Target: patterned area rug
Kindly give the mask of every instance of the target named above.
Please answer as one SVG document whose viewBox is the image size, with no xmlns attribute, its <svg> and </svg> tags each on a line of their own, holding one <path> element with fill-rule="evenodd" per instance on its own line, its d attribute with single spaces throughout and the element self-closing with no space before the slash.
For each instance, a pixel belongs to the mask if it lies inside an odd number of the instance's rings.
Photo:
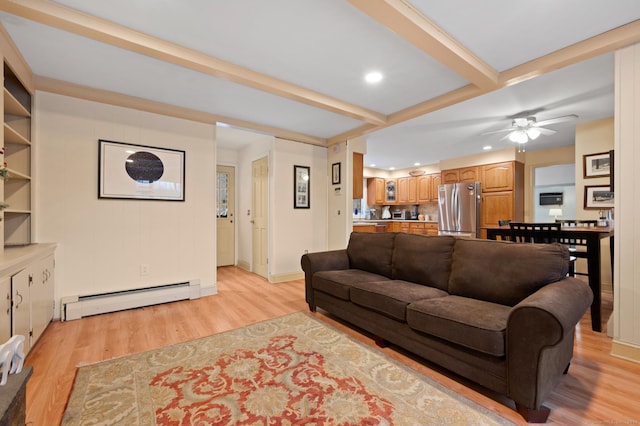
<svg viewBox="0 0 640 426">
<path fill-rule="evenodd" d="M 512 423 L 415 372 L 305 313 L 297 313 L 208 337 L 79 368 L 74 386 L 63 420 L 62 425 L 367 425 L 499 425 Z"/>
</svg>

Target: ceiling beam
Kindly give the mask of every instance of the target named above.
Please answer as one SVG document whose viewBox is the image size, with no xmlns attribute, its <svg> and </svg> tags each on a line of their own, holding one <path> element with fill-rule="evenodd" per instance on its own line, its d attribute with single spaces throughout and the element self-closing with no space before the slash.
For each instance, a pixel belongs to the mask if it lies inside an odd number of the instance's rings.
<svg viewBox="0 0 640 426">
<path fill-rule="evenodd" d="M 34 75 L 32 80 L 36 90 L 107 104 L 144 111 L 197 122 L 215 125 L 220 122 L 241 128 L 248 129 L 280 138 L 325 147 L 327 146 L 327 140 L 317 137 L 297 132 L 261 124 L 218 115 L 188 108 L 182 107 L 142 98 L 63 81 L 42 76 Z"/>
<path fill-rule="evenodd" d="M 261 73 L 205 54 L 128 28 L 72 9 L 49 1 L 39 0 L 0 0 L 0 10 L 59 29 L 142 54 L 147 56 L 231 81 L 266 92 L 369 123 L 379 125 L 386 123 L 385 115 Z"/>
<path fill-rule="evenodd" d="M 530 79 L 588 59 L 635 44 L 640 42 L 640 19 L 624 25 L 528 62 L 514 67 L 499 74 L 498 83 L 490 88 L 482 88 L 471 85 L 463 87 L 389 115 L 387 122 L 383 125 L 363 125 L 334 136 L 328 139 L 329 146 L 349 139 L 366 135 L 391 126 L 488 93 L 505 87 L 523 82 Z M 358 0 L 348 0 L 353 2 Z"/>
<path fill-rule="evenodd" d="M 421 50 L 473 84 L 487 90 L 494 89 L 498 83 L 498 71 L 493 68 L 448 34 L 414 7 L 404 0 L 349 0 L 350 3 Z"/>
<path fill-rule="evenodd" d="M 513 85 L 582 61 L 640 42 L 640 20 L 636 20 L 606 32 L 558 50 L 549 54 L 504 71 L 499 75 L 499 88 Z"/>
</svg>

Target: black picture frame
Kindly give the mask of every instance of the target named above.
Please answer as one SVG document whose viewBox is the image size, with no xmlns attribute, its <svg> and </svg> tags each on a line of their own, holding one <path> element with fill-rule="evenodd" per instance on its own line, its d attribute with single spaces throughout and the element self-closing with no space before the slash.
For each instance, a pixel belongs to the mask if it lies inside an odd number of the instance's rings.
<svg viewBox="0 0 640 426">
<path fill-rule="evenodd" d="M 341 183 L 341 164 L 342 163 L 338 162 L 332 164 L 332 185 L 336 185 Z"/>
<path fill-rule="evenodd" d="M 593 186 L 584 186 L 584 210 L 596 210 L 609 209 L 614 207 L 614 194 L 611 190 L 610 186 L 606 185 L 597 185 Z"/>
<path fill-rule="evenodd" d="M 294 205 L 294 209 L 309 209 L 310 207 L 310 167 L 306 166 L 294 165 L 293 195 Z"/>
<path fill-rule="evenodd" d="M 185 151 L 119 142 L 99 139 L 98 170 L 98 199 L 123 199 L 165 201 L 185 201 Z"/>
</svg>

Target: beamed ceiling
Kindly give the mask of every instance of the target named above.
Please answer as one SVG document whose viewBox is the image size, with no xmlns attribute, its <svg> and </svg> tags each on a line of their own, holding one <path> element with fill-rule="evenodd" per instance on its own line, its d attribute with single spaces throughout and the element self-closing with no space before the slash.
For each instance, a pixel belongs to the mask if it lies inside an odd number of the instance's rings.
<svg viewBox="0 0 640 426">
<path fill-rule="evenodd" d="M 479 153 L 486 144 L 498 150 L 512 145 L 500 135 L 482 135 L 509 126 L 514 115 L 535 115 L 538 121 L 570 114 L 579 115 L 577 120 L 548 126 L 557 132 L 528 143 L 528 151 L 573 144 L 576 124 L 613 116 L 614 78 L 614 50 L 640 42 L 640 3 L 636 0 L 568 0 L 558 1 L 492 0 L 485 3 L 471 0 L 191 0 L 0 0 L 0 21 L 34 74 L 33 85 L 36 89 L 147 110 L 210 123 L 221 122 L 232 127 L 323 146 L 362 136 L 367 139 L 366 165 L 375 162 L 379 168 L 409 168 L 416 161 L 427 164 L 459 156 Z M 385 77 L 375 86 L 362 81 L 365 73 L 376 69 Z M 231 149 L 242 146 L 238 138 L 225 139 L 228 131 L 220 132 L 220 146 Z"/>
</svg>

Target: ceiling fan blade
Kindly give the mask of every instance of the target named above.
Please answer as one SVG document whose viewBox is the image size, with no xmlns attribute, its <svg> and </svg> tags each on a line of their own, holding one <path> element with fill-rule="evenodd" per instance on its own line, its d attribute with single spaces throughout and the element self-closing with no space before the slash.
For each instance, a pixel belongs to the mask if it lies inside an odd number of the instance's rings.
<svg viewBox="0 0 640 426">
<path fill-rule="evenodd" d="M 539 131 L 540 131 L 541 134 L 547 136 L 557 133 L 557 131 L 550 129 L 538 127 L 535 128 Z"/>
<path fill-rule="evenodd" d="M 514 130 L 514 128 L 512 127 L 510 128 L 502 129 L 500 130 L 492 131 L 481 133 L 481 135 L 488 135 L 505 132 L 510 132 Z"/>
<path fill-rule="evenodd" d="M 545 126 L 548 125 L 562 122 L 574 120 L 578 118 L 578 116 L 574 114 L 570 114 L 570 115 L 563 116 L 549 119 L 541 121 L 535 123 L 535 127 Z"/>
</svg>

